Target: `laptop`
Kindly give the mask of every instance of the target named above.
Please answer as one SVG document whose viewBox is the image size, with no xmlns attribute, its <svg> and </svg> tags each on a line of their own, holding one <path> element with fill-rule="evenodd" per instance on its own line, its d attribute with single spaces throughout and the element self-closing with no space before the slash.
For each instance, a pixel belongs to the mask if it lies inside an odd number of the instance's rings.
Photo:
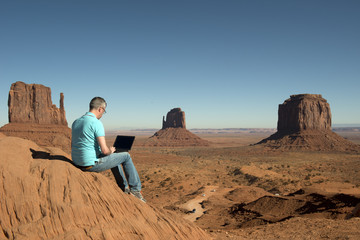
<svg viewBox="0 0 360 240">
<path fill-rule="evenodd" d="M 122 152 L 127 152 L 132 149 L 131 148 L 133 144 L 135 137 L 135 136 L 117 135 L 117 136 L 113 145 L 116 149 L 115 153 Z"/>
</svg>

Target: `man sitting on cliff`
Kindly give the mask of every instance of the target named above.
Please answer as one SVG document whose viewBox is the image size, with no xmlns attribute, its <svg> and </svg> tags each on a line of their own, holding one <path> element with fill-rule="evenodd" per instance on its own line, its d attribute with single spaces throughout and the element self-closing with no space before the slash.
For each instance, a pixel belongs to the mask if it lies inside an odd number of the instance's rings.
<svg viewBox="0 0 360 240">
<path fill-rule="evenodd" d="M 111 169 L 119 186 L 126 192 L 138 198 L 144 202 L 146 202 L 141 193 L 141 182 L 137 171 L 128 152 L 114 153 L 116 148 L 112 147 L 108 148 L 105 139 L 105 131 L 100 119 L 106 111 L 105 110 L 107 105 L 105 100 L 100 97 L 94 97 L 90 103 L 90 110 L 84 115 L 73 122 L 72 127 L 72 159 L 75 165 L 83 171 L 96 172 L 100 172 Z M 124 176 L 123 168 L 125 172 Z"/>
</svg>

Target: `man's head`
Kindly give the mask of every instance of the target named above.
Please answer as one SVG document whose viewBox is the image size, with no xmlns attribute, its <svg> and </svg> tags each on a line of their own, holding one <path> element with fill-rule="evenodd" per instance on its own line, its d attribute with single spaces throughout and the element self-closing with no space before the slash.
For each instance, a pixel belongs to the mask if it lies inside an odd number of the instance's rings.
<svg viewBox="0 0 360 240">
<path fill-rule="evenodd" d="M 105 109 L 106 109 L 107 104 L 105 100 L 103 98 L 99 97 L 94 97 L 91 101 L 89 105 L 90 112 L 94 113 L 97 119 L 100 119 L 106 111 Z"/>
</svg>

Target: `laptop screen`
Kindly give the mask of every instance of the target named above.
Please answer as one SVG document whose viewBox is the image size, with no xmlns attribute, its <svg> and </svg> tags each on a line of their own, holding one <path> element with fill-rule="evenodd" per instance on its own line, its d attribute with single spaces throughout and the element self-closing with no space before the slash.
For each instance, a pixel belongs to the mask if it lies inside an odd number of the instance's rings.
<svg viewBox="0 0 360 240">
<path fill-rule="evenodd" d="M 136 136 L 132 136 L 118 135 L 116 138 L 113 146 L 116 148 L 116 152 L 125 152 L 131 150 L 131 148 L 133 144 L 135 137 Z"/>
</svg>

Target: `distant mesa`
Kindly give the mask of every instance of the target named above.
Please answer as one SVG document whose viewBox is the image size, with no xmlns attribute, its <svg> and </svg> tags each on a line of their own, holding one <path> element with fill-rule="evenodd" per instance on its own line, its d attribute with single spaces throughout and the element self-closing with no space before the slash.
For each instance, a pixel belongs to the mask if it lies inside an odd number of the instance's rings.
<svg viewBox="0 0 360 240">
<path fill-rule="evenodd" d="M 163 116 L 163 122 L 162 129 L 171 128 L 186 128 L 185 117 L 185 112 L 182 111 L 181 108 L 175 108 L 173 109 L 167 113 L 166 119 L 165 121 L 165 116 Z"/>
<path fill-rule="evenodd" d="M 299 94 L 297 95 L 291 95 L 289 99 L 285 100 L 284 103 L 279 105 L 278 112 L 278 117 L 277 132 L 269 137 L 257 143 L 273 149 L 296 149 L 318 151 L 360 151 L 360 146 L 351 142 L 331 131 L 331 112 L 330 107 L 326 100 L 319 94 Z"/>
<path fill-rule="evenodd" d="M 64 96 L 62 92 L 60 95 L 60 108 L 57 108 L 56 105 L 52 104 L 51 95 L 51 88 L 38 84 L 28 84 L 18 81 L 11 85 L 8 98 L 8 113 L 9 123 L 0 128 L 0 132 L 8 136 L 13 136 L 31 140 L 42 146 L 58 147 L 67 152 L 71 152 L 71 130 L 67 125 L 64 106 Z"/>
<path fill-rule="evenodd" d="M 298 95 L 291 95 L 284 103 L 279 105 L 278 118 L 278 124 L 277 128 L 279 132 L 284 134 L 288 133 L 292 133 L 305 130 L 320 130 L 322 131 L 331 130 L 331 114 L 330 107 L 326 100 L 319 94 L 300 94 Z"/>
<path fill-rule="evenodd" d="M 166 120 L 164 115 L 163 120 L 162 129 L 158 131 L 145 142 L 145 146 L 168 146 L 172 147 L 183 146 L 208 146 L 209 142 L 200 138 L 186 129 L 185 112 L 182 111 L 181 108 L 173 108 L 166 114 Z"/>
</svg>

